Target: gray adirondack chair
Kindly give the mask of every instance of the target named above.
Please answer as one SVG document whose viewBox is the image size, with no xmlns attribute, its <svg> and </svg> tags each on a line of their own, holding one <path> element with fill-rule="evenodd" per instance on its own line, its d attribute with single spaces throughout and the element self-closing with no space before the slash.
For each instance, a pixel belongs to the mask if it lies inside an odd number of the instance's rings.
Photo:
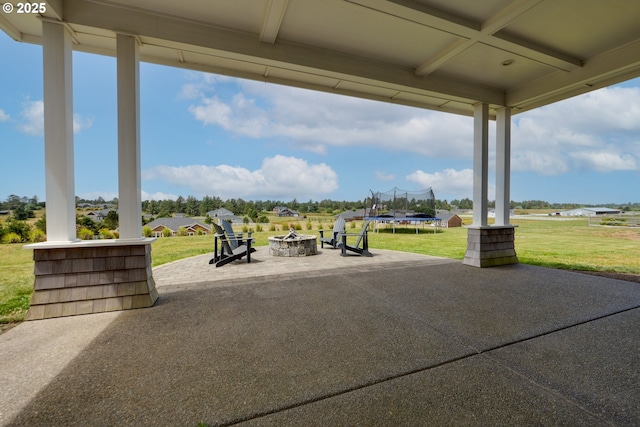
<svg viewBox="0 0 640 427">
<path fill-rule="evenodd" d="M 335 221 L 332 233 L 330 237 L 324 237 L 324 230 L 319 230 L 320 236 L 321 247 L 323 248 L 325 243 L 329 244 L 334 250 L 340 241 L 340 236 L 345 230 L 345 222 L 344 218 L 340 217 Z"/>
<path fill-rule="evenodd" d="M 209 264 L 214 264 L 216 268 L 247 256 L 247 263 L 250 263 L 251 257 L 251 253 L 255 252 L 255 248 L 251 248 L 252 238 L 242 239 L 234 235 L 234 239 L 230 239 L 221 225 L 212 224 L 215 230 L 214 239 L 214 257 L 210 259 Z M 235 248 L 232 247 L 232 242 L 235 242 Z M 220 243 L 220 248 L 218 252 L 218 246 Z"/>
<path fill-rule="evenodd" d="M 341 256 L 347 256 L 347 251 L 353 252 L 358 254 L 362 256 L 366 256 L 370 257 L 374 255 L 368 250 L 368 227 L 371 220 L 365 220 L 365 221 L 361 230 L 359 233 L 342 233 L 340 237 L 340 241 L 338 245 L 341 249 Z M 349 236 L 356 237 L 355 244 L 349 245 L 347 240 Z"/>
<path fill-rule="evenodd" d="M 223 220 L 222 219 L 221 224 L 224 229 L 225 233 L 229 240 L 229 243 L 232 249 L 235 249 L 245 241 L 246 239 L 243 239 L 243 233 L 238 233 L 233 230 L 232 225 L 229 221 Z M 254 241 L 251 237 L 251 233 L 248 233 L 247 239 L 251 239 L 250 240 L 253 245 Z M 254 253 L 256 251 L 255 248 L 252 248 Z"/>
</svg>

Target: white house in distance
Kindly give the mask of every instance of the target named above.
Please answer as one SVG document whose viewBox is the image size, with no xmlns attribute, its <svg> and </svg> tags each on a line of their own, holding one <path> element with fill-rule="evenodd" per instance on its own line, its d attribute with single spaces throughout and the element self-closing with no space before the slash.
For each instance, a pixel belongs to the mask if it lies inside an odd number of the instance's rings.
<svg viewBox="0 0 640 427">
<path fill-rule="evenodd" d="M 618 215 L 622 213 L 620 210 L 603 207 L 584 207 L 567 211 L 559 212 L 559 216 L 599 216 L 614 215 Z"/>
<path fill-rule="evenodd" d="M 242 218 L 236 215 L 231 211 L 225 208 L 218 208 L 220 209 L 213 210 L 206 213 L 206 215 L 213 219 L 217 219 L 219 221 L 225 220 L 234 223 L 242 223 Z"/>
</svg>

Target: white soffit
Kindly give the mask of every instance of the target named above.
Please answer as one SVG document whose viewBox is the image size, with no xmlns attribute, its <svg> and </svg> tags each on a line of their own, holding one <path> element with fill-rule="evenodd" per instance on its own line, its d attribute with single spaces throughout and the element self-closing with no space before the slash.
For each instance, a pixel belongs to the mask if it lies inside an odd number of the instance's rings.
<svg viewBox="0 0 640 427">
<path fill-rule="evenodd" d="M 143 61 L 288 85 L 472 116 L 474 103 L 487 102 L 491 110 L 507 104 L 517 113 L 609 85 L 640 76 L 640 1 L 631 0 L 264 0 L 47 0 L 44 14 L 0 13 L 0 28 L 15 40 L 41 44 L 42 19 L 59 21 L 71 31 L 75 50 L 114 56 L 116 33 L 137 36 Z M 10 3 L 17 8 L 17 0 L 0 0 L 1 4 Z"/>
</svg>

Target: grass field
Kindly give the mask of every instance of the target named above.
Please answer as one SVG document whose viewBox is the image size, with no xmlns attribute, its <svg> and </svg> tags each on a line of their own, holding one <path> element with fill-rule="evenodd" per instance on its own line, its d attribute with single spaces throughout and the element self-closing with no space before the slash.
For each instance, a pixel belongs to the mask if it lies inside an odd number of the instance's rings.
<svg viewBox="0 0 640 427">
<path fill-rule="evenodd" d="M 517 225 L 515 247 L 520 262 L 548 267 L 588 271 L 605 271 L 640 274 L 640 228 L 588 227 L 586 218 L 568 221 L 513 220 L 513 225 Z M 0 323 L 20 322 L 26 313 L 33 287 L 33 270 L 32 251 L 23 249 L 23 244 L 4 245 L 0 246 Z M 400 229 L 394 234 L 386 230 L 370 233 L 369 243 L 373 252 L 376 248 L 402 251 L 462 259 L 466 249 L 467 230 L 463 228 L 446 229 L 437 233 L 428 227 L 417 235 L 413 229 Z M 152 246 L 153 266 L 192 256 L 212 252 L 212 236 L 188 236 L 183 237 L 159 238 Z M 332 226 L 329 219 L 317 218 L 312 223 L 312 231 L 306 230 L 306 220 L 301 223 L 303 229 L 298 232 L 317 234 L 318 223 L 329 232 Z M 267 245 L 269 236 L 283 234 L 283 231 L 262 231 L 253 234 L 258 246 Z M 287 222 L 278 225 L 280 230 L 286 228 Z M 357 231 L 362 226 L 360 221 L 353 231 Z"/>
</svg>

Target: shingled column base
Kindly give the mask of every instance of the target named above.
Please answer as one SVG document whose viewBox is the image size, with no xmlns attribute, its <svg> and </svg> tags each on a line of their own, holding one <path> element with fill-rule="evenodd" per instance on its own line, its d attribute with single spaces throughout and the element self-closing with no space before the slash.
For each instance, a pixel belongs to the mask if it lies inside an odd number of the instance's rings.
<svg viewBox="0 0 640 427">
<path fill-rule="evenodd" d="M 155 239 L 142 239 L 134 244 L 118 243 L 84 242 L 67 244 L 65 248 L 44 244 L 29 245 L 34 251 L 34 271 L 35 277 L 34 290 L 26 320 L 32 320 L 150 307 L 154 305 L 158 297 L 151 267 L 151 242 Z"/>
<path fill-rule="evenodd" d="M 468 237 L 467 250 L 462 264 L 478 267 L 488 267 L 513 264 L 519 263 L 515 250 L 514 244 L 515 230 L 515 226 L 498 226 L 476 227 L 471 226 L 468 230 Z"/>
</svg>

